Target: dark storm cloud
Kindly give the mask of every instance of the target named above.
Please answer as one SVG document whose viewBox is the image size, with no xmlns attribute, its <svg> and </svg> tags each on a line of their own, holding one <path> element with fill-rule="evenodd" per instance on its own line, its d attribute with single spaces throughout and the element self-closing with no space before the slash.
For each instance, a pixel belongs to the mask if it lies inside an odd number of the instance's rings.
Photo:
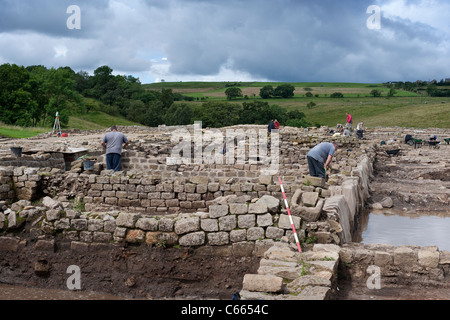
<svg viewBox="0 0 450 320">
<path fill-rule="evenodd" d="M 55 36 L 86 37 L 93 34 L 102 28 L 104 21 L 111 18 L 108 10 L 109 0 L 97 0 L 93 1 L 83 0 L 19 0 L 2 0 L 0 3 L 0 32 L 23 32 L 30 31 Z M 76 5 L 82 8 L 83 26 L 78 32 L 70 32 L 66 23 L 71 14 L 67 12 L 68 7 L 72 5 Z"/>
<path fill-rule="evenodd" d="M 279 81 L 354 81 L 377 82 L 395 79 L 414 80 L 449 76 L 442 73 L 450 73 L 448 56 L 450 26 L 442 12 L 448 12 L 449 5 L 430 1 L 383 0 L 317 1 L 295 0 L 105 0 L 96 1 L 81 0 L 1 0 L 0 5 L 0 63 L 13 62 L 25 65 L 42 64 L 49 66 L 68 65 L 75 69 L 93 70 L 104 63 L 119 72 L 134 74 L 155 73 L 175 79 L 217 77 L 224 70 L 251 78 Z M 382 6 L 382 30 L 369 30 L 365 24 L 370 15 L 366 10 L 372 4 Z M 74 3 L 81 8 L 81 30 L 70 30 L 65 26 L 69 15 L 65 10 Z"/>
</svg>

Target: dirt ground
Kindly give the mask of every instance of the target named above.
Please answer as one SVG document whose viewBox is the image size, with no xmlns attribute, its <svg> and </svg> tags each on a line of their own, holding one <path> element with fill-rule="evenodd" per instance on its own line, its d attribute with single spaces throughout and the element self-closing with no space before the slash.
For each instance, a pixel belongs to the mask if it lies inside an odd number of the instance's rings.
<svg viewBox="0 0 450 320">
<path fill-rule="evenodd" d="M 100 299 L 168 299 L 208 299 L 231 300 L 232 294 L 241 290 L 243 276 L 248 273 L 256 273 L 260 258 L 256 257 L 245 257 L 221 256 L 220 252 L 208 253 L 201 250 L 177 248 L 160 248 L 143 245 L 123 247 L 105 244 L 76 251 L 71 250 L 69 242 L 57 242 L 55 252 L 43 252 L 34 250 L 32 241 L 28 243 L 15 252 L 5 252 L 0 260 L 0 284 L 11 285 L 7 287 L 13 299 L 57 299 L 58 292 L 68 291 L 67 282 L 72 273 L 67 273 L 67 268 L 72 265 L 79 266 L 81 275 L 80 282 L 82 290 L 78 296 L 71 293 L 63 294 L 69 299 Z M 40 294 L 30 288 L 45 288 Z M 38 273 L 36 267 L 37 263 L 41 266 Z"/>
<path fill-rule="evenodd" d="M 393 211 L 401 211 L 412 214 L 427 214 L 442 213 L 450 215 L 449 203 L 450 195 L 450 145 L 443 145 L 438 149 L 432 148 L 425 146 L 416 149 L 408 145 L 404 144 L 400 153 L 398 156 L 389 157 L 382 151 L 378 152 L 377 160 L 374 165 L 374 178 L 370 185 L 371 191 L 371 197 L 370 202 L 376 202 L 387 196 L 392 198 L 394 203 Z"/>
<path fill-rule="evenodd" d="M 396 286 L 383 286 L 379 289 L 369 289 L 366 287 L 354 287 L 350 282 L 341 282 L 335 296 L 336 300 L 450 300 L 450 292 L 448 288 L 425 287 L 417 286 L 414 287 L 410 286 L 404 286 L 400 285 Z"/>
</svg>

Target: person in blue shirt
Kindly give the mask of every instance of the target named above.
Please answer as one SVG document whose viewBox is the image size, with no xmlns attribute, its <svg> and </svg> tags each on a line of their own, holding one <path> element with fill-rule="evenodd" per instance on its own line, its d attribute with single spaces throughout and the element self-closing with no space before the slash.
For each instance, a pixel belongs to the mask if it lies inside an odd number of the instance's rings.
<svg viewBox="0 0 450 320">
<path fill-rule="evenodd" d="M 325 178 L 325 170 L 331 167 L 331 162 L 336 150 L 338 149 L 338 145 L 336 143 L 322 142 L 309 151 L 307 155 L 307 158 L 310 175 L 316 177 Z"/>
</svg>

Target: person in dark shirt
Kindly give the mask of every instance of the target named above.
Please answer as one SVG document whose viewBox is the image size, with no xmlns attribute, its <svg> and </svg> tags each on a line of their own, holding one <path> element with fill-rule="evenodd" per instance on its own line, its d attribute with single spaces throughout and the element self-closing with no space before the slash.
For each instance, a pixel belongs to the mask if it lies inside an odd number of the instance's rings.
<svg viewBox="0 0 450 320">
<path fill-rule="evenodd" d="M 268 126 L 268 133 L 270 134 L 272 130 L 276 129 L 275 128 L 275 125 L 274 120 L 271 120 L 271 121 Z"/>
</svg>

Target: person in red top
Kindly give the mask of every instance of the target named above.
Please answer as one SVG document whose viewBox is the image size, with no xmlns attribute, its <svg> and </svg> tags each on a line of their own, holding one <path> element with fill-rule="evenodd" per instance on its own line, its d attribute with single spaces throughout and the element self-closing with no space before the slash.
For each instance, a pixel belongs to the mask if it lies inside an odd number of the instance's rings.
<svg viewBox="0 0 450 320">
<path fill-rule="evenodd" d="M 279 129 L 280 127 L 280 125 L 277 119 L 276 121 L 275 119 L 274 123 L 275 129 Z"/>
<path fill-rule="evenodd" d="M 352 117 L 348 112 L 346 113 L 347 117 L 347 122 L 346 127 L 349 129 L 353 128 L 352 127 L 352 122 L 353 124 Z"/>
</svg>

